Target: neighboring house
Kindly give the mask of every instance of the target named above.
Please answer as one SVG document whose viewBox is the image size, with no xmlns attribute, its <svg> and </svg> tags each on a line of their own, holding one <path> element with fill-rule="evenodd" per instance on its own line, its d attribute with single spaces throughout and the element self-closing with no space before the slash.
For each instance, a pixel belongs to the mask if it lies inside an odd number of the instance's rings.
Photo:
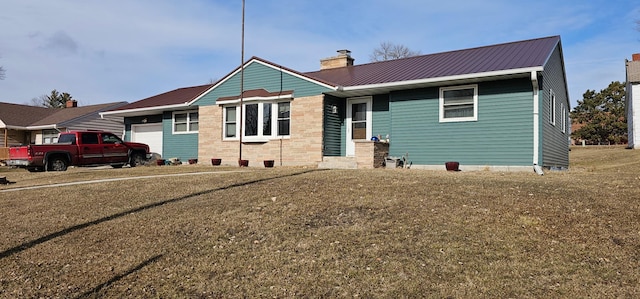
<svg viewBox="0 0 640 299">
<path fill-rule="evenodd" d="M 626 61 L 626 90 L 625 105 L 627 119 L 628 131 L 628 148 L 636 149 L 640 148 L 640 71 L 640 53 L 632 54 L 632 61 Z"/>
<path fill-rule="evenodd" d="M 8 147 L 17 145 L 55 143 L 59 132 L 73 130 L 108 130 L 120 135 L 124 132 L 123 117 L 115 117 L 103 118 L 98 114 L 104 111 L 114 109 L 127 103 L 119 102 L 85 106 L 77 106 L 77 101 L 68 101 L 65 108 L 48 108 L 0 102 L 0 160 L 8 159 Z"/>
<path fill-rule="evenodd" d="M 184 161 L 198 158 L 198 107 L 190 104 L 214 85 L 203 85 L 191 87 L 181 88 L 131 103 L 110 111 L 101 113 L 105 117 L 111 116 L 124 117 L 125 127 L 125 140 L 149 144 L 151 152 L 159 154 L 164 157 L 177 157 Z"/>
<path fill-rule="evenodd" d="M 102 114 L 126 117 L 127 136 L 132 137 L 132 127 L 153 121 L 162 121 L 164 156 L 174 156 L 184 160 L 196 157 L 205 163 L 211 158 L 221 158 L 225 164 L 236 164 L 242 147 L 242 157 L 257 165 L 263 160 L 275 160 L 277 165 L 327 166 L 327 160 L 343 159 L 358 167 L 372 167 L 379 142 L 371 141 L 372 137 L 389 138 L 388 155 L 394 157 L 408 156 L 413 168 L 443 169 L 446 161 L 458 161 L 461 169 L 532 170 L 533 165 L 557 168 L 568 168 L 569 102 L 560 36 L 542 38 L 380 62 L 356 65 L 348 50 L 341 50 L 337 56 L 321 60 L 321 70 L 302 73 L 255 56 L 214 84 L 187 88 L 194 91 L 186 96 L 174 96 L 169 102 L 165 93 Z M 184 132 L 184 128 L 192 125 L 193 116 L 196 120 L 196 130 Z M 240 95 L 242 81 L 244 94 Z"/>
</svg>

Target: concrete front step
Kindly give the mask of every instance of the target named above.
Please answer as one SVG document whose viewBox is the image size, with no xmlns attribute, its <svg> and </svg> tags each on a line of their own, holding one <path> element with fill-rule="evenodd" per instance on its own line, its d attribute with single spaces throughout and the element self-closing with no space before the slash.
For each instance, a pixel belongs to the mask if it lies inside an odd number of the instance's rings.
<svg viewBox="0 0 640 299">
<path fill-rule="evenodd" d="M 325 169 L 357 169 L 357 162 L 355 157 L 334 157 L 324 156 L 323 161 L 319 163 L 318 168 Z"/>
</svg>

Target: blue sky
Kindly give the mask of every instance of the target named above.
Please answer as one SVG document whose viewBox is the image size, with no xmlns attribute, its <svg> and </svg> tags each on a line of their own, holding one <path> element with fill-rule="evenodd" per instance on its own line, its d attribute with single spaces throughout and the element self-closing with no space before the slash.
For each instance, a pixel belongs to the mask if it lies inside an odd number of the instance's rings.
<svg viewBox="0 0 640 299">
<path fill-rule="evenodd" d="M 6 78 L 0 81 L 0 102 L 29 104 L 31 100 L 55 89 L 69 93 L 83 105 L 122 101 L 132 102 L 177 88 L 205 84 L 224 76 L 241 63 L 241 0 L 110 0 L 55 0 L 0 0 L 0 64 L 6 71 Z M 245 35 L 245 59 L 257 56 L 302 72 L 318 70 L 320 58 L 334 56 L 337 49 L 350 49 L 357 65 L 369 62 L 369 54 L 382 42 L 392 42 L 426 54 L 556 35 L 561 35 L 572 108 L 587 89 L 601 90 L 613 81 L 624 81 L 624 61 L 640 51 L 640 33 L 636 21 L 640 19 L 640 2 L 621 0 L 560 1 L 554 0 L 521 1 L 505 0 L 468 1 L 390 0 L 313 1 L 303 0 L 246 0 Z"/>
</svg>

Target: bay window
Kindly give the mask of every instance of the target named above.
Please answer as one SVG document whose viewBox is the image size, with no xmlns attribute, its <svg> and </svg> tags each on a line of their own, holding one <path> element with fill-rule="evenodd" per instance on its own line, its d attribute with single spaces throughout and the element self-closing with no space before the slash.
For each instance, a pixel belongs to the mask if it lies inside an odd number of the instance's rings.
<svg viewBox="0 0 640 299">
<path fill-rule="evenodd" d="M 278 104 L 278 120 L 277 118 L 278 126 L 278 136 L 286 136 L 290 135 L 290 103 L 288 102 L 283 102 Z"/>
<path fill-rule="evenodd" d="M 252 141 L 267 141 L 270 139 L 285 138 L 290 135 L 290 102 L 251 102 L 243 105 L 243 141 L 251 142 Z M 226 105 L 223 109 L 224 121 L 223 132 L 224 139 L 228 140 L 237 139 L 240 133 L 240 128 L 239 123 L 241 110 L 237 106 Z M 277 127 L 277 130 L 272 129 Z"/>
<path fill-rule="evenodd" d="M 236 122 L 237 118 L 236 107 L 225 107 L 224 110 L 224 137 L 227 138 L 235 138 L 237 135 L 237 127 Z"/>
</svg>

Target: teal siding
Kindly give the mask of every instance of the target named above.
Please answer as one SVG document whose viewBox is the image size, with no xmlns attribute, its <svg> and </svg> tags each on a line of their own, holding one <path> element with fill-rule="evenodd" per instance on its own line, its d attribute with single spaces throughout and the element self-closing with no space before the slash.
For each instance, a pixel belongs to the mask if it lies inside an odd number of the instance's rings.
<svg viewBox="0 0 640 299">
<path fill-rule="evenodd" d="M 180 134 L 172 134 L 172 112 L 165 112 L 163 115 L 163 157 L 166 159 L 177 157 L 182 161 L 188 161 L 188 159 L 193 159 L 198 158 L 198 133 Z"/>
<path fill-rule="evenodd" d="M 124 118 L 125 130 L 125 135 L 123 139 L 126 141 L 131 141 L 131 129 L 132 125 L 148 123 L 152 124 L 153 123 L 158 123 L 162 122 L 162 117 L 161 113 L 156 115 L 137 116 L 133 117 L 126 117 Z"/>
<path fill-rule="evenodd" d="M 345 126 L 345 117 L 344 113 L 346 108 L 344 99 L 339 98 L 327 95 L 325 95 L 324 102 L 324 118 L 323 129 L 324 151 L 323 156 L 344 156 L 345 150 L 344 142 Z M 335 104 L 339 113 L 332 113 L 332 108 Z"/>
<path fill-rule="evenodd" d="M 324 156 L 344 156 L 346 153 L 346 128 L 345 124 L 346 114 L 346 99 L 325 95 L 324 128 Z M 391 121 L 389 109 L 389 95 L 386 94 L 372 96 L 372 131 L 374 136 L 380 135 L 383 138 L 391 134 Z M 338 108 L 338 114 L 331 114 L 331 105 L 336 105 Z"/>
<path fill-rule="evenodd" d="M 372 133 L 375 137 L 379 135 L 383 138 L 386 138 L 386 135 L 391 134 L 391 121 L 389 109 L 389 94 L 384 94 L 382 95 L 373 95 L 372 112 Z"/>
<path fill-rule="evenodd" d="M 566 131 L 562 133 L 562 119 L 563 117 L 561 108 L 562 102 L 568 114 L 570 110 L 569 100 L 567 96 L 566 81 L 561 52 L 560 47 L 556 47 L 545 67 L 542 73 L 542 88 L 540 100 L 541 107 L 540 122 L 542 129 L 541 143 L 542 149 L 541 165 L 547 167 L 568 167 L 569 163 L 569 145 L 570 123 L 567 119 Z M 549 112 L 550 90 L 553 90 L 556 98 L 556 104 L 555 108 L 556 114 L 556 121 L 554 126 L 549 121 Z"/>
<path fill-rule="evenodd" d="M 294 90 L 294 97 L 298 98 L 308 96 L 319 95 L 330 89 L 301 78 L 291 75 L 274 68 L 255 62 L 246 67 L 244 73 L 244 90 L 264 89 L 270 92 Z M 200 106 L 215 105 L 215 101 L 220 97 L 235 96 L 240 95 L 240 73 L 238 72 L 219 85 L 213 90 L 206 94 L 193 104 Z"/>
<path fill-rule="evenodd" d="M 464 122 L 439 123 L 439 87 L 394 93 L 390 95 L 390 108 L 391 129 L 390 156 L 401 156 L 408 152 L 410 161 L 419 165 L 439 165 L 449 161 L 457 161 L 464 165 L 499 165 L 522 166 L 531 165 L 533 149 L 533 105 L 532 85 L 528 78 L 478 83 L 478 121 Z"/>
</svg>

